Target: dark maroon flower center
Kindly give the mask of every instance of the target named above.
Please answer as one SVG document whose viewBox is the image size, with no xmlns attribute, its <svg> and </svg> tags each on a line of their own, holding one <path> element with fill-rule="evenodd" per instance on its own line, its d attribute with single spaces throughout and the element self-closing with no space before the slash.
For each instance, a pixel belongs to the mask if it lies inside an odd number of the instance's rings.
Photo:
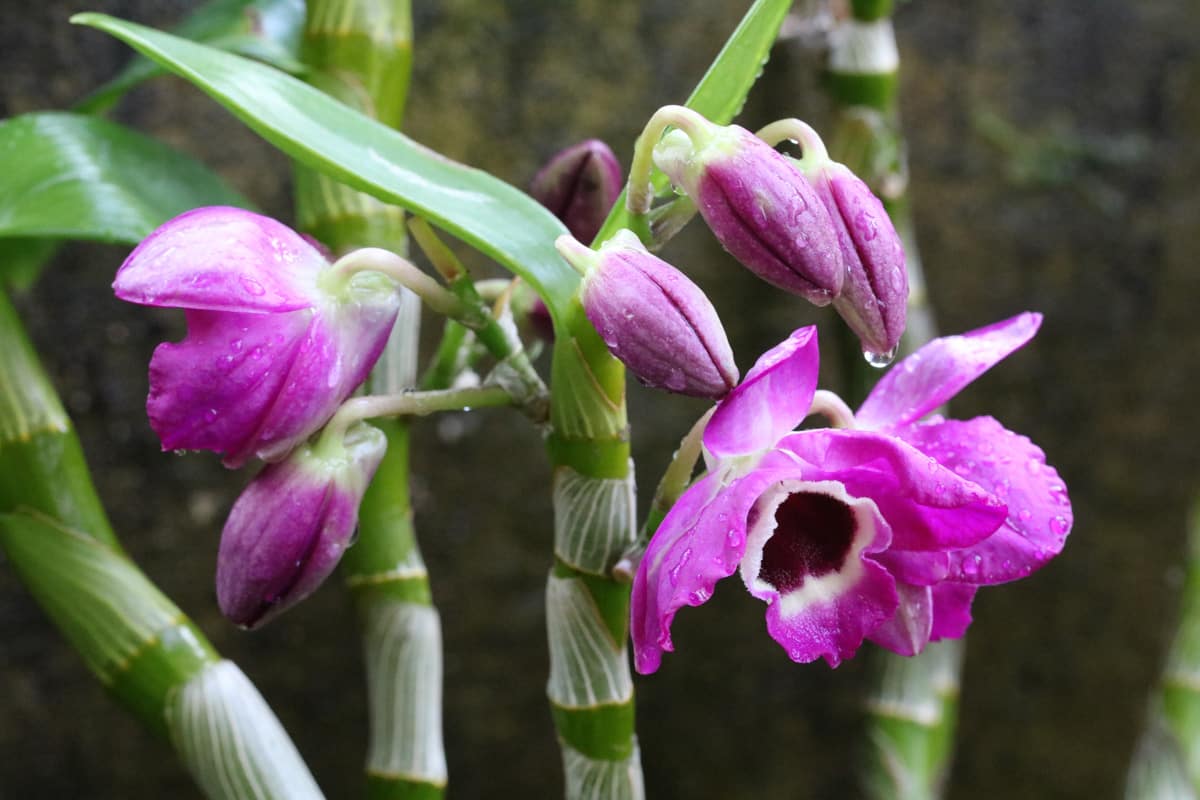
<svg viewBox="0 0 1200 800">
<path fill-rule="evenodd" d="M 799 588 L 808 576 L 818 577 L 841 569 L 850 550 L 856 528 L 856 520 L 852 508 L 844 502 L 826 494 L 801 492 L 790 494 L 775 510 L 776 530 L 764 546 L 759 578 L 783 594 Z"/>
</svg>

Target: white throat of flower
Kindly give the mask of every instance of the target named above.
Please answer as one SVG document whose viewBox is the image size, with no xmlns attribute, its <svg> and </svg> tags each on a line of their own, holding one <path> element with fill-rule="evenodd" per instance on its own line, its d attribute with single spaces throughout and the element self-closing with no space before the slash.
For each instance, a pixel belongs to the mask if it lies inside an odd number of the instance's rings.
<svg viewBox="0 0 1200 800">
<path fill-rule="evenodd" d="M 740 566 L 740 575 L 751 595 L 767 601 L 779 598 L 781 616 L 788 618 L 814 606 L 827 604 L 843 594 L 863 578 L 862 552 L 876 537 L 877 507 L 871 499 L 851 497 L 840 482 L 786 480 L 773 485 L 759 498 L 751 512 L 745 553 Z M 806 574 L 799 585 L 782 591 L 761 577 L 765 547 L 777 531 L 776 511 L 790 496 L 801 493 L 826 496 L 845 505 L 851 513 L 853 531 L 840 564 L 830 571 L 818 575 Z M 818 537 L 839 534 L 835 531 L 803 531 L 806 536 Z"/>
</svg>

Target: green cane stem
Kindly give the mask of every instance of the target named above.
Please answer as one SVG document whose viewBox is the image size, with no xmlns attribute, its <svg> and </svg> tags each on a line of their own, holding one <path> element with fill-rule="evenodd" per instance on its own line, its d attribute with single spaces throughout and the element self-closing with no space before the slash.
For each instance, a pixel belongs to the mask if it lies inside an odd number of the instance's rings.
<svg viewBox="0 0 1200 800">
<path fill-rule="evenodd" d="M 122 550 L 97 496 L 70 421 L 33 351 L 7 295 L 0 292 L 0 449 L 0 547 L 27 588 L 113 697 L 152 731 L 170 740 L 184 764 L 208 797 L 232 800 L 248 797 L 276 800 L 321 798 L 320 791 L 273 713 L 233 663 L 222 660 L 201 632 L 146 577 Z"/>
<path fill-rule="evenodd" d="M 388 437 L 388 450 L 360 506 L 358 543 L 345 554 L 341 568 L 362 622 L 370 727 L 366 764 L 367 796 L 375 800 L 432 800 L 443 797 L 447 776 L 442 736 L 442 655 L 440 618 L 432 604 L 429 580 L 415 536 L 409 494 L 409 423 L 405 418 L 373 421 Z M 304 42 L 304 61 L 315 70 L 311 82 L 337 98 L 398 129 L 411 75 L 412 35 L 410 0 L 309 0 Z M 296 167 L 297 213 L 301 226 L 340 254 L 360 247 L 378 247 L 403 255 L 408 249 L 403 211 L 349 188 L 328 177 Z M 368 383 L 371 392 L 390 395 L 409 389 L 415 382 L 419 304 L 403 306 L 390 340 Z M 424 286 L 434 285 L 439 296 L 446 290 L 424 274 Z"/>
<path fill-rule="evenodd" d="M 1200 499 L 1193 504 L 1188 522 L 1188 555 L 1178 625 L 1158 691 L 1151 699 L 1148 723 L 1137 751 L 1126 788 L 1126 800 L 1155 800 L 1168 797 L 1184 799 L 1200 796 Z"/>
</svg>

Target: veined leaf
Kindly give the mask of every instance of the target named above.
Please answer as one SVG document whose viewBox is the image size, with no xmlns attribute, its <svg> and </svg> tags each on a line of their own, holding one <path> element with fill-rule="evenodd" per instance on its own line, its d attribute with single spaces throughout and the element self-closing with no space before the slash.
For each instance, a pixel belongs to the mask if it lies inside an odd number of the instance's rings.
<svg viewBox="0 0 1200 800">
<path fill-rule="evenodd" d="M 578 282 L 578 275 L 557 255 L 552 242 L 567 229 L 530 196 L 490 175 L 448 159 L 327 96 L 307 84 L 268 66 L 112 17 L 92 13 L 76 15 L 71 21 L 104 30 L 198 86 L 267 140 L 299 162 L 354 187 L 420 215 L 498 261 L 533 285 L 554 315 L 561 318 Z"/>
<path fill-rule="evenodd" d="M 29 283 L 53 248 L 48 239 L 70 238 L 134 244 L 160 224 L 185 211 L 204 205 L 249 205 L 203 165 L 161 143 L 109 121 L 65 112 L 40 112 L 19 116 L 0 123 L 0 244 L 0 283 Z"/>
<path fill-rule="evenodd" d="M 301 0 L 212 0 L 197 9 L 172 30 L 175 35 L 260 60 L 292 73 L 304 71 L 299 60 L 299 50 L 305 19 L 305 3 Z M 143 81 L 167 72 L 148 58 L 138 57 L 130 62 L 118 75 L 95 90 L 76 105 L 76 110 L 87 113 L 101 113 L 109 108 L 127 91 Z"/>
<path fill-rule="evenodd" d="M 112 17 L 92 13 L 76 15 L 71 21 L 105 30 L 202 89 L 266 139 L 297 160 L 372 195 L 408 208 L 497 260 L 533 285 L 557 319 L 562 316 L 579 278 L 557 255 L 552 241 L 566 229 L 526 194 L 487 174 L 449 160 L 328 97 L 304 83 L 269 67 Z M 790 4 L 787 0 L 758 0 L 747 14 L 687 103 L 714 121 L 727 122 L 740 109 L 767 56 Z"/>
</svg>

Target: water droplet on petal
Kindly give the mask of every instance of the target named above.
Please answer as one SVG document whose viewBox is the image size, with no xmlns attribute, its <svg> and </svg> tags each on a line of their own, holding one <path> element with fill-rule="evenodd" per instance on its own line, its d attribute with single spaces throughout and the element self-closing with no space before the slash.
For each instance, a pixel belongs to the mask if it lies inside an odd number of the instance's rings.
<svg viewBox="0 0 1200 800">
<path fill-rule="evenodd" d="M 1027 521 L 1031 519 L 1033 515 L 1030 509 L 1026 508 L 1021 510 L 1019 513 L 1020 520 Z"/>
<path fill-rule="evenodd" d="M 261 283 L 251 278 L 242 275 L 240 282 L 245 290 L 250 294 L 254 296 L 261 296 L 265 294 L 265 290 Z"/>
<path fill-rule="evenodd" d="M 894 347 L 886 352 L 876 352 L 865 350 L 863 352 L 864 358 L 868 365 L 878 369 L 886 367 L 894 361 L 898 348 Z"/>
<path fill-rule="evenodd" d="M 968 578 L 974 578 L 978 576 L 982 559 L 981 555 L 976 554 L 965 559 L 962 564 L 962 574 Z"/>
<path fill-rule="evenodd" d="M 1050 529 L 1055 535 L 1062 536 L 1068 532 L 1070 526 L 1068 520 L 1063 516 L 1059 515 L 1052 518 L 1050 522 Z"/>
<path fill-rule="evenodd" d="M 680 573 L 687 562 L 689 561 L 693 551 L 690 547 L 685 549 L 680 557 L 670 569 L 668 575 L 669 580 L 672 586 L 676 586 L 678 584 Z"/>
<path fill-rule="evenodd" d="M 205 411 L 203 415 L 206 422 L 210 423 L 215 422 L 219 415 L 219 413 L 217 409 L 210 408 Z"/>
</svg>

